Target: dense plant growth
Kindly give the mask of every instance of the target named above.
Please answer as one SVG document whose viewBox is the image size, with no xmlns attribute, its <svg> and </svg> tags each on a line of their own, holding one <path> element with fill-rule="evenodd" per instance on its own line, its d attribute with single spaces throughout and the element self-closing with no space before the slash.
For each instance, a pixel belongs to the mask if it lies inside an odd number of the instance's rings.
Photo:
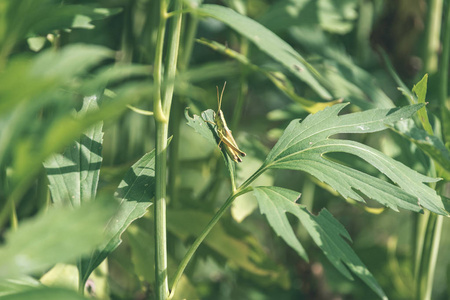
<svg viewBox="0 0 450 300">
<path fill-rule="evenodd" d="M 129 0 L 116 1 L 0 0 L 0 225 L 3 233 L 0 249 L 0 299 L 256 299 L 447 299 L 450 280 L 448 241 L 442 231 L 448 227 L 450 183 L 450 104 L 447 91 L 450 47 L 450 2 L 441 0 L 422 1 L 238 0 L 220 2 Z M 216 88 L 227 81 L 227 88 L 217 111 Z M 239 147 L 246 153 L 241 162 L 229 155 Z M 225 131 L 218 114 L 221 108 L 231 131 Z"/>
</svg>

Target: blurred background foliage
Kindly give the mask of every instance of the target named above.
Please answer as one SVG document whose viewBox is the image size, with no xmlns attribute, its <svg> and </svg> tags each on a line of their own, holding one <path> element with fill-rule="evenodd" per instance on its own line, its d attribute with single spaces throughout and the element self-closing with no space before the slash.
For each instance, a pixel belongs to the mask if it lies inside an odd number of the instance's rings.
<svg viewBox="0 0 450 300">
<path fill-rule="evenodd" d="M 187 126 L 183 114 L 185 107 L 197 114 L 208 108 L 216 108 L 216 85 L 227 84 L 222 108 L 240 146 L 249 154 L 238 169 L 238 183 L 245 179 L 257 169 L 290 120 L 305 117 L 319 107 L 315 104 L 341 99 L 352 103 L 351 111 L 408 105 L 380 54 L 385 53 L 404 82 L 411 88 L 425 73 L 429 73 L 428 108 L 433 126 L 438 122 L 432 115 L 438 114 L 437 60 L 440 44 L 433 45 L 434 27 L 443 14 L 433 15 L 433 0 L 283 0 L 230 0 L 219 3 L 255 20 L 290 44 L 320 74 L 319 82 L 324 92 L 318 92 L 245 37 L 246 28 L 233 30 L 223 22 L 194 13 L 185 15 L 183 19 L 179 66 L 170 126 L 174 138 L 170 150 L 168 227 L 169 231 L 169 273 L 174 269 L 193 239 L 228 195 L 229 185 L 226 172 L 218 151 Z M 46 209 L 50 202 L 47 178 L 42 163 L 52 153 L 62 151 L 85 130 L 100 121 L 105 121 L 98 194 L 112 195 L 126 172 L 142 155 L 154 149 L 154 119 L 126 108 L 128 104 L 152 111 L 151 76 L 156 40 L 158 1 L 146 0 L 0 0 L 0 203 L 2 207 L 0 222 L 2 232 Z M 334 269 L 299 225 L 297 232 L 311 258 L 309 263 L 303 260 L 279 238 L 275 236 L 258 209 L 255 198 L 247 194 L 235 201 L 231 210 L 200 248 L 181 283 L 184 297 L 190 299 L 376 299 L 376 295 L 360 281 L 350 282 Z M 379 205 L 368 200 L 371 210 L 347 201 L 313 178 L 297 171 L 283 170 L 264 174 L 257 182 L 262 185 L 276 185 L 302 192 L 301 202 L 316 214 L 324 206 L 345 226 L 353 240 L 352 246 L 391 299 L 412 299 L 414 288 L 412 261 L 414 254 L 414 214 L 406 211 L 397 212 L 379 209 Z M 148 214 L 132 224 L 123 236 L 124 242 L 96 272 L 96 296 L 102 299 L 143 299 L 152 295 L 153 235 L 152 215 Z M 420 172 L 428 173 L 429 159 L 409 142 L 392 131 L 351 137 L 378 149 Z M 433 290 L 433 299 L 450 299 L 449 236 L 443 234 Z M 76 288 L 73 267 L 65 265 L 32 274 L 47 285 Z M 74 120 L 74 112 L 82 107 L 83 99 L 94 94 L 101 100 L 101 109 Z M 341 154 L 338 158 L 371 174 L 378 174 L 370 165 Z M 184 1 L 184 6 L 195 10 L 200 1 Z M 444 230 L 450 226 L 446 219 Z M 12 214 L 10 204 L 16 207 Z"/>
</svg>

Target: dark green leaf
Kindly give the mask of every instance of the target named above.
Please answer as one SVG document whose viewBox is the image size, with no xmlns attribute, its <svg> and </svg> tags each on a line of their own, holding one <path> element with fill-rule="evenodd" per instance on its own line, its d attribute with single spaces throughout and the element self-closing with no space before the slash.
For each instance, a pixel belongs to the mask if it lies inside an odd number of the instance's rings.
<svg viewBox="0 0 450 300">
<path fill-rule="evenodd" d="M 295 203 L 299 197 L 298 193 L 291 190 L 275 187 L 255 187 L 254 193 L 258 201 L 262 214 L 265 214 L 269 223 L 276 233 L 282 238 L 301 256 L 306 258 L 306 254 L 290 225 L 286 214 L 289 213 L 298 218 L 316 244 L 319 246 L 331 263 L 345 276 L 349 279 L 354 279 L 348 270 L 349 269 L 377 293 L 382 299 L 388 299 L 375 279 L 344 239 L 352 240 L 343 226 L 324 208 L 318 216 L 313 215 L 303 206 Z"/>
<path fill-rule="evenodd" d="M 272 32 L 257 22 L 230 9 L 222 6 L 206 4 L 196 9 L 195 12 L 203 16 L 208 16 L 220 20 L 238 32 L 256 45 L 262 51 L 283 65 L 293 74 L 306 83 L 320 95 L 323 99 L 331 99 L 330 93 L 321 85 L 317 79 L 319 75 L 309 63 L 287 43 Z"/>
<path fill-rule="evenodd" d="M 424 129 L 417 128 L 412 120 L 403 120 L 405 121 L 398 122 L 394 125 L 393 129 L 400 134 L 408 139 L 415 144 L 431 158 L 439 165 L 445 170 L 445 174 L 447 180 L 450 180 L 449 176 L 450 174 L 450 153 L 443 143 L 440 139 L 433 135 L 429 135 Z"/>
<path fill-rule="evenodd" d="M 305 26 L 301 27 L 294 27 L 289 31 L 293 38 L 315 56 L 315 66 L 324 78 L 328 88 L 335 98 L 342 98 L 358 106 L 363 109 L 380 108 L 391 108 L 395 107 L 393 101 L 388 97 L 375 76 L 366 70 L 358 66 L 346 52 L 342 51 L 341 45 L 337 43 L 325 33 L 316 27 Z"/>
<path fill-rule="evenodd" d="M 147 208 L 152 204 L 150 200 L 154 197 L 155 189 L 155 152 L 154 150 L 144 155 L 138 162 L 133 165 L 119 185 L 116 195 L 121 201 L 118 212 L 110 221 L 107 226 L 106 231 L 111 238 L 104 243 L 89 259 L 83 261 L 81 267 L 81 278 L 86 281 L 91 272 L 113 251 L 118 247 L 121 242 L 121 235 L 133 221 L 141 217 L 147 212 Z"/>
<path fill-rule="evenodd" d="M 222 223 L 218 223 L 210 232 L 204 242 L 209 247 L 241 268 L 260 276 L 267 276 L 276 277 L 281 275 L 276 273 L 271 274 L 274 270 L 265 268 L 259 264 L 263 259 L 260 255 L 264 252 L 254 241 L 250 243 L 250 239 L 244 240 L 229 234 Z M 206 224 L 210 221 L 213 216 L 212 214 L 191 210 L 182 210 L 175 211 L 173 210 L 168 213 L 168 220 L 167 225 L 170 232 L 178 237 L 182 240 L 186 240 L 190 237 L 200 235 Z"/>
</svg>

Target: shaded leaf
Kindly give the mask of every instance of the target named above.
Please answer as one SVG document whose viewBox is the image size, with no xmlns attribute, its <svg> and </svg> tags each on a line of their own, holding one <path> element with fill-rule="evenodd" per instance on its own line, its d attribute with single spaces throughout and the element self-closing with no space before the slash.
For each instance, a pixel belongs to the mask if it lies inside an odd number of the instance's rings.
<svg viewBox="0 0 450 300">
<path fill-rule="evenodd" d="M 287 43 L 262 25 L 251 19 L 236 12 L 229 8 L 217 5 L 205 4 L 197 8 L 194 12 L 200 15 L 214 18 L 226 24 L 238 32 L 256 45 L 259 49 L 284 66 L 294 75 L 306 83 L 320 95 L 323 99 L 331 99 L 330 93 L 321 85 L 317 79 L 319 75 L 309 63 Z"/>
<path fill-rule="evenodd" d="M 348 269 L 356 275 L 383 299 L 387 299 L 385 294 L 375 279 L 344 239 L 352 240 L 343 226 L 324 208 L 318 216 L 312 215 L 304 206 L 295 203 L 299 197 L 298 193 L 287 189 L 276 187 L 255 187 L 254 192 L 261 210 L 261 213 L 266 215 L 269 223 L 276 233 L 288 243 L 291 247 L 295 249 L 300 256 L 306 258 L 306 254 L 300 243 L 297 239 L 290 225 L 286 214 L 289 213 L 298 218 L 316 244 L 319 246 L 331 263 L 345 276 L 349 279 L 354 279 Z"/>
<path fill-rule="evenodd" d="M 116 196 L 121 200 L 117 213 L 109 222 L 105 230 L 111 238 L 105 241 L 89 259 L 84 260 L 81 264 L 80 278 L 85 281 L 93 270 L 113 251 L 118 247 L 121 242 L 121 235 L 133 221 L 143 216 L 147 211 L 148 207 L 152 204 L 151 200 L 154 196 L 155 190 L 155 151 L 153 150 L 142 157 L 139 161 L 135 163 L 127 173 L 121 182 L 116 192 Z"/>
<path fill-rule="evenodd" d="M 228 233 L 223 224 L 219 222 L 213 228 L 204 241 L 206 245 L 218 253 L 238 266 L 254 274 L 261 276 L 267 276 L 275 279 L 281 274 L 272 269 L 265 269 L 263 265 L 258 264 L 262 259 L 261 255 L 264 255 L 260 245 L 256 243 L 252 243 L 246 240 L 241 237 L 237 238 Z M 213 216 L 212 214 L 191 210 L 171 210 L 167 216 L 167 226 L 169 231 L 184 241 L 193 236 L 196 237 L 200 235 L 206 224 L 210 221 Z"/>
<path fill-rule="evenodd" d="M 439 181 L 439 179 L 424 176 L 378 151 L 361 143 L 346 140 L 328 139 L 332 135 L 343 133 L 364 133 L 380 131 L 386 128 L 385 124 L 395 122 L 409 117 L 423 105 L 415 105 L 397 109 L 376 109 L 339 116 L 338 113 L 348 104 L 339 104 L 307 117 L 303 122 L 296 120 L 291 122 L 280 139 L 270 152 L 261 169 L 276 168 L 299 170 L 305 171 L 331 186 L 345 198 L 350 198 L 364 202 L 364 200 L 355 190 L 395 210 L 399 207 L 419 212 L 422 206 L 429 210 L 439 214 L 447 214 L 440 198 L 435 191 L 423 183 Z M 375 167 L 397 185 L 387 182 L 331 160 L 327 159 L 324 155 L 332 152 L 338 152 L 351 154 L 361 158 Z"/>
<path fill-rule="evenodd" d="M 291 27 L 304 27 L 302 26 L 316 27 L 333 33 L 344 34 L 352 30 L 357 16 L 356 7 L 358 4 L 357 0 L 344 0 L 340 1 L 320 0 L 286 0 L 274 2 L 271 8 L 260 19 L 262 23 L 275 32 L 283 31 Z"/>
<path fill-rule="evenodd" d="M 238 61 L 242 64 L 257 72 L 261 73 L 274 83 L 274 85 L 278 88 L 288 96 L 294 101 L 302 105 L 307 112 L 314 113 L 323 109 L 327 107 L 343 101 L 339 100 L 326 102 L 317 102 L 309 100 L 298 95 L 297 94 L 292 83 L 287 76 L 280 72 L 271 72 L 263 69 L 258 66 L 251 63 L 247 57 L 231 49 L 224 45 L 219 44 L 219 43 L 202 38 L 199 42 L 210 47 L 215 50 L 228 56 Z"/>
<path fill-rule="evenodd" d="M 336 98 L 342 98 L 358 106 L 363 109 L 380 108 L 391 108 L 395 107 L 393 101 L 388 97 L 375 76 L 357 65 L 347 53 L 343 51 L 341 45 L 337 43 L 325 33 L 316 27 L 304 26 L 292 28 L 289 32 L 294 39 L 313 54 L 316 59 L 314 64 L 320 73 L 325 79 L 328 89 Z"/>
<path fill-rule="evenodd" d="M 147 230 L 134 225 L 132 225 L 126 233 L 127 240 L 129 243 L 131 251 L 131 258 L 133 262 L 135 273 L 142 281 L 153 285 L 155 281 L 154 279 L 155 275 L 154 260 L 154 235 Z M 196 287 L 188 278 L 186 275 L 182 275 L 180 282 L 172 299 L 199 299 Z M 168 274 L 171 274 L 176 271 L 177 263 L 169 253 L 167 258 L 168 260 Z"/>
<path fill-rule="evenodd" d="M 440 139 L 433 135 L 429 135 L 424 129 L 417 128 L 412 120 L 405 120 L 400 122 L 395 123 L 393 129 L 398 133 L 407 138 L 423 151 L 431 158 L 442 168 L 444 172 L 441 176 L 446 176 L 446 180 L 450 180 L 450 153 L 443 143 Z"/>
</svg>

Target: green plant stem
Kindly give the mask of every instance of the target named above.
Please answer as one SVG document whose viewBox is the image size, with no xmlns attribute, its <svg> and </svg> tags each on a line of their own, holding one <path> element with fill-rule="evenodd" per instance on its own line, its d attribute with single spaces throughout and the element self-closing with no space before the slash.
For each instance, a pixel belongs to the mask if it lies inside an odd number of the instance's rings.
<svg viewBox="0 0 450 300">
<path fill-rule="evenodd" d="M 439 250 L 440 241 L 442 232 L 443 216 L 439 215 L 432 214 L 430 219 L 431 219 L 433 231 L 432 232 L 432 237 L 430 253 L 428 268 L 428 274 L 427 278 L 426 287 L 423 299 L 426 300 L 431 300 L 433 282 Z"/>
<path fill-rule="evenodd" d="M 156 292 L 158 300 L 163 300 L 167 299 L 168 293 L 167 261 L 166 210 L 166 172 L 167 150 L 167 140 L 168 128 L 167 123 L 157 122 L 156 125 L 156 155 L 155 166 L 156 188 L 154 208 L 155 234 L 155 268 Z"/>
<path fill-rule="evenodd" d="M 185 269 L 198 248 L 203 241 L 228 208 L 229 208 L 236 197 L 235 193 L 228 198 L 222 206 L 217 212 L 191 246 L 188 250 L 183 259 L 180 263 L 174 277 L 172 285 L 171 292 L 169 299 L 171 299 L 175 293 L 177 285 Z"/>
<path fill-rule="evenodd" d="M 443 41 L 443 46 L 441 58 L 440 62 L 439 85 L 439 95 L 440 105 L 442 133 L 444 143 L 450 142 L 450 114 L 449 112 L 450 106 L 447 99 L 448 91 L 448 72 L 449 68 L 450 46 L 450 3 L 448 3 L 445 18 L 444 24 Z"/>
<path fill-rule="evenodd" d="M 415 299 L 420 300 L 427 300 L 431 299 L 432 287 L 434 276 L 438 252 L 441 237 L 443 217 L 432 213 L 428 213 L 424 215 L 422 220 L 425 227 L 423 238 L 422 248 L 420 252 L 418 266 L 416 276 L 416 288 Z"/>
<path fill-rule="evenodd" d="M 425 29 L 424 54 L 423 58 L 424 64 L 424 73 L 434 74 L 438 69 L 438 54 L 440 46 L 440 38 L 441 28 L 442 14 L 443 0 L 429 0 L 429 8 L 427 16 L 427 20 L 425 25 Z"/>
<path fill-rule="evenodd" d="M 165 300 L 168 295 L 167 260 L 166 214 L 166 173 L 167 147 L 168 121 L 162 110 L 161 88 L 162 78 L 162 58 L 165 32 L 166 28 L 166 1 L 160 0 L 160 16 L 155 54 L 154 69 L 154 83 L 155 87 L 154 94 L 154 108 L 156 127 L 156 142 L 155 165 L 155 175 L 156 179 L 154 209 L 155 235 L 155 281 L 156 299 L 161 300 Z"/>
<path fill-rule="evenodd" d="M 166 29 L 166 21 L 168 17 L 167 10 L 167 4 L 164 0 L 160 0 L 160 16 L 155 55 L 154 68 L 154 82 L 155 86 L 154 99 L 154 110 L 156 125 L 155 175 L 156 179 L 154 209 L 155 235 L 155 267 L 156 295 L 158 300 L 165 300 L 169 297 L 167 266 L 167 239 L 166 216 L 166 202 L 167 152 L 167 145 L 169 118 L 173 95 L 174 87 L 174 80 L 176 72 L 182 15 L 181 13 L 176 15 L 172 18 L 168 34 L 169 40 L 164 77 L 164 85 L 162 85 L 162 67 L 164 40 Z M 175 10 L 179 10 L 182 5 L 181 1 L 175 1 Z"/>
</svg>

